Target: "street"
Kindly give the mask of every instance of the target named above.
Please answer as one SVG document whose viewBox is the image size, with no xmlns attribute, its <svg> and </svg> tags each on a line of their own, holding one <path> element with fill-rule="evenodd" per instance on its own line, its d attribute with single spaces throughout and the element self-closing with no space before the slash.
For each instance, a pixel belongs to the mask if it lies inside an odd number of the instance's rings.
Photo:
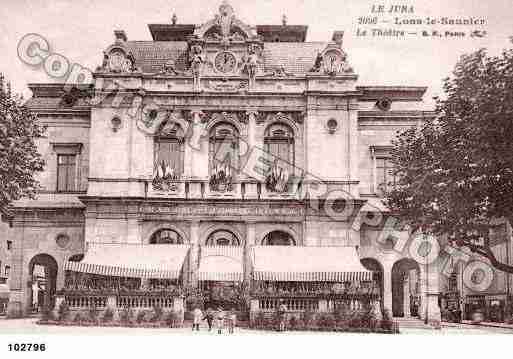
<svg viewBox="0 0 513 359">
<path fill-rule="evenodd" d="M 167 334 L 171 333 L 184 334 L 192 333 L 190 328 L 134 328 L 112 327 L 85 327 L 42 325 L 35 324 L 38 318 L 10 319 L 0 318 L 0 335 L 5 334 L 55 334 L 78 335 L 95 335 L 102 334 L 121 335 L 126 334 L 130 335 L 137 334 Z M 513 328 L 502 328 L 464 324 L 444 323 L 441 330 L 428 329 L 421 327 L 416 328 L 409 325 L 400 327 L 401 334 L 443 335 L 464 334 L 478 335 L 479 334 L 513 334 Z M 270 331 L 261 331 L 245 329 L 237 329 L 236 334 L 242 335 L 250 334 L 270 334 L 275 333 Z M 329 333 L 317 332 L 288 332 L 287 334 L 299 335 L 306 334 L 326 335 Z M 209 333 L 205 328 L 201 328 L 200 332 L 194 332 L 194 335 L 218 335 L 213 332 Z M 338 332 L 337 335 L 345 335 Z"/>
</svg>

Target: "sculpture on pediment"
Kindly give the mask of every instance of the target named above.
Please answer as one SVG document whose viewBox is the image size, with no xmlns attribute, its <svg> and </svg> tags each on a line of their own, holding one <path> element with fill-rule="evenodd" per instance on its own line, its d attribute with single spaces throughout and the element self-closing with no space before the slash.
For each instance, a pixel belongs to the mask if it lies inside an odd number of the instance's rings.
<svg viewBox="0 0 513 359">
<path fill-rule="evenodd" d="M 116 73 L 136 72 L 140 71 L 136 66 L 136 61 L 134 56 L 132 52 L 126 50 L 123 46 L 117 45 L 113 45 L 106 51 L 104 53 L 102 64 L 101 66 L 97 67 L 96 71 Z"/>
<path fill-rule="evenodd" d="M 219 15 L 216 15 L 217 23 L 219 25 L 221 32 L 221 37 L 226 38 L 230 36 L 231 27 L 234 14 L 233 8 L 225 1 L 219 6 Z"/>
<path fill-rule="evenodd" d="M 189 56 L 190 60 L 190 70 L 193 76 L 194 82 L 194 86 L 196 89 L 199 88 L 201 74 L 202 70 L 205 60 L 203 53 L 203 47 L 199 44 L 193 44 L 190 48 Z"/>
<path fill-rule="evenodd" d="M 294 74 L 287 72 L 284 66 L 282 65 L 273 69 L 269 72 L 265 74 L 266 76 L 279 77 L 287 77 L 294 76 Z"/>
<path fill-rule="evenodd" d="M 257 35 L 254 30 L 254 29 L 237 19 L 235 15 L 232 7 L 227 1 L 223 1 L 219 8 L 219 13 L 215 15 L 214 19 L 207 22 L 195 30 L 194 34 L 199 38 L 211 41 L 220 41 L 226 45 L 227 45 L 232 41 L 243 41 Z"/>
<path fill-rule="evenodd" d="M 254 82 L 257 72 L 260 61 L 261 53 L 261 47 L 256 44 L 248 44 L 248 51 L 246 55 L 242 59 L 242 72 L 249 77 L 250 84 Z"/>
<path fill-rule="evenodd" d="M 310 72 L 317 73 L 327 74 L 332 76 L 347 73 L 353 72 L 352 67 L 348 64 L 347 59 L 346 53 L 339 48 L 335 46 L 328 46 L 322 53 L 318 53 L 314 64 Z"/>
</svg>

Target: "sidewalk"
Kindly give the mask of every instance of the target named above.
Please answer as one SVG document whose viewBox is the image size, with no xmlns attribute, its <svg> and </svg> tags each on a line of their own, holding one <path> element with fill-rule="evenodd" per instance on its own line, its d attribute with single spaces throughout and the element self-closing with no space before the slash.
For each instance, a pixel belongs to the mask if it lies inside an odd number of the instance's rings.
<svg viewBox="0 0 513 359">
<path fill-rule="evenodd" d="M 492 322 L 486 322 L 474 323 L 471 321 L 467 320 L 463 320 L 461 323 L 462 324 L 470 325 L 480 327 L 478 326 L 500 328 L 513 329 L 513 324 L 502 323 Z M 446 322 L 442 322 L 443 325 L 450 326 L 456 326 L 460 323 Z"/>
</svg>

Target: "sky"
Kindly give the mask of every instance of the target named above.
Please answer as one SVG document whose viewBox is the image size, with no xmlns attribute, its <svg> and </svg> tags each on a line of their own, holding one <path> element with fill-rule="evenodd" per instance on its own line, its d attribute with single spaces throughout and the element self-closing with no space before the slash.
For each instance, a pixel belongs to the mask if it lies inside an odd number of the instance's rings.
<svg viewBox="0 0 513 359">
<path fill-rule="evenodd" d="M 509 40 L 513 33 L 511 26 L 513 18 L 512 4 L 510 0 L 475 1 L 471 0 L 374 1 L 366 0 L 291 0 L 271 1 L 231 0 L 235 15 L 242 21 L 251 25 L 262 24 L 280 24 L 284 13 L 290 25 L 304 24 L 309 26 L 307 41 L 329 41 L 334 30 L 345 30 L 343 47 L 347 54 L 349 62 L 359 76 L 359 85 L 395 85 L 428 86 L 428 91 L 425 97 L 428 103 L 433 96 L 441 95 L 441 80 L 449 75 L 461 55 L 485 47 L 494 55 L 513 45 Z M 170 23 L 172 14 L 176 13 L 179 23 L 200 24 L 210 20 L 217 13 L 221 0 L 208 1 L 190 0 L 108 0 L 0 0 L 0 71 L 11 81 L 15 91 L 31 96 L 26 83 L 39 82 L 54 82 L 40 67 L 34 68 L 24 64 L 17 58 L 17 44 L 26 33 L 38 33 L 48 40 L 52 51 L 62 54 L 72 62 L 94 69 L 101 64 L 102 51 L 114 42 L 113 29 L 124 29 L 130 40 L 152 40 L 146 24 L 153 23 Z M 371 7 L 381 5 L 387 10 L 392 4 L 412 6 L 414 13 L 396 15 L 402 18 L 448 17 L 453 18 L 484 18 L 487 24 L 481 26 L 420 26 L 406 25 L 398 26 L 388 23 L 378 25 L 357 25 L 358 17 L 371 16 Z M 487 36 L 480 38 L 424 38 L 420 36 L 386 37 L 356 36 L 358 27 L 369 30 L 374 27 L 412 30 L 455 30 L 468 32 L 473 29 L 487 31 Z M 394 15 L 381 15 L 379 19 L 393 21 Z"/>
</svg>

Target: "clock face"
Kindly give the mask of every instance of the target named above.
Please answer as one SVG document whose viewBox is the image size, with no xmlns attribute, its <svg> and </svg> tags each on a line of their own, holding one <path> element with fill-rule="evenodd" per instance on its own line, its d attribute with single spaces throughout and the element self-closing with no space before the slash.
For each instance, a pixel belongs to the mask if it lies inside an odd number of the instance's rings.
<svg viewBox="0 0 513 359">
<path fill-rule="evenodd" d="M 220 72 L 225 73 L 233 72 L 235 68 L 236 64 L 236 59 L 234 55 L 230 52 L 224 51 L 219 53 L 218 53 L 215 58 L 215 66 L 216 70 Z"/>
</svg>

